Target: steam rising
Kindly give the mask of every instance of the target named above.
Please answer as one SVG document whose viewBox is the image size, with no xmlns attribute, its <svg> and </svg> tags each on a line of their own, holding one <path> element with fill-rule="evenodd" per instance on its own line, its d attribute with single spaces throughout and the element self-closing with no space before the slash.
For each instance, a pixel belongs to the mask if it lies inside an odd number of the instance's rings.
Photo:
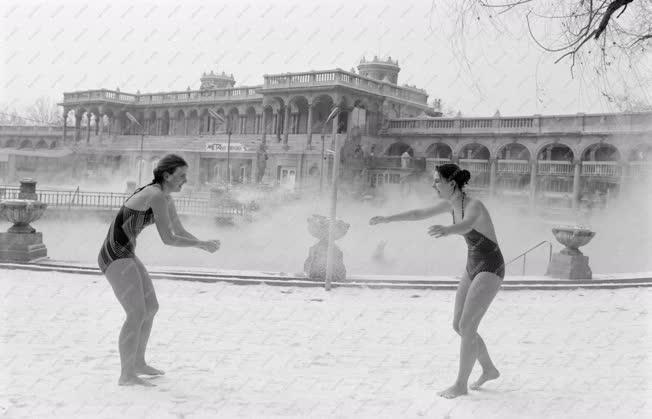
<svg viewBox="0 0 652 419">
<path fill-rule="evenodd" d="M 220 239 L 223 245 L 216 254 L 208 254 L 197 249 L 164 246 L 154 225 L 148 228 L 138 237 L 137 254 L 147 266 L 194 266 L 219 269 L 236 269 L 294 273 L 301 272 L 309 248 L 317 241 L 308 233 L 306 219 L 313 213 L 329 215 L 329 194 L 326 190 L 323 197 L 312 196 L 274 206 L 263 206 L 252 222 L 241 222 L 234 226 L 221 226 L 208 218 L 183 217 L 182 221 L 186 229 L 201 239 Z M 431 188 L 421 188 L 419 192 L 403 198 L 399 192 L 391 193 L 385 204 L 379 205 L 352 200 L 341 194 L 338 209 L 338 217 L 351 224 L 350 232 L 336 243 L 343 249 L 347 271 L 354 274 L 411 275 L 459 275 L 465 270 L 466 246 L 461 235 L 435 239 L 427 235 L 427 227 L 433 224 L 450 224 L 453 218 L 446 214 L 422 221 L 393 223 L 370 226 L 367 221 L 374 215 L 386 215 L 435 204 L 437 197 Z M 499 243 L 507 261 L 543 240 L 552 241 L 554 252 L 563 248 L 552 236 L 551 227 L 556 224 L 587 224 L 597 232 L 592 242 L 580 249 L 590 258 L 589 263 L 594 273 L 652 271 L 652 243 L 651 234 L 649 185 L 640 185 L 625 192 L 606 209 L 588 219 L 543 219 L 527 215 L 510 206 L 495 200 L 485 202 L 492 216 Z M 47 216 L 33 224 L 43 234 L 49 255 L 53 259 L 94 263 L 114 213 L 66 217 L 45 212 Z M 526 274 L 541 275 L 545 273 L 548 254 L 545 246 L 528 254 Z M 521 275 L 522 260 L 507 267 L 507 275 Z M 385 245 L 379 255 L 379 246 L 384 240 Z M 123 185 L 116 190 L 125 190 Z"/>
</svg>

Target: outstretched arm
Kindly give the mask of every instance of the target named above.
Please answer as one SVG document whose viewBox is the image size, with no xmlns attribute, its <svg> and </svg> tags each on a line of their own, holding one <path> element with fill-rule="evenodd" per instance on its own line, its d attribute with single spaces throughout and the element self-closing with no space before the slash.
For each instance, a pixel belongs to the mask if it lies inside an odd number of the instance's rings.
<svg viewBox="0 0 652 419">
<path fill-rule="evenodd" d="M 403 212 L 385 217 L 379 216 L 374 217 L 370 220 L 370 224 L 373 225 L 381 223 L 386 223 L 398 221 L 414 221 L 426 219 L 442 213 L 449 212 L 451 211 L 451 207 L 449 201 L 442 201 L 435 206 Z"/>
<path fill-rule="evenodd" d="M 208 252 L 212 253 L 219 249 L 219 241 L 203 241 L 199 240 L 193 236 L 187 237 L 180 234 L 174 231 L 173 223 L 170 217 L 170 211 L 167 198 L 161 193 L 157 193 L 151 199 L 150 204 L 153 211 L 157 229 L 162 240 L 165 244 L 178 247 L 198 247 Z M 176 210 L 173 211 L 176 215 Z"/>
<path fill-rule="evenodd" d="M 168 203 L 168 207 L 170 219 L 172 230 L 176 235 L 181 236 L 186 238 L 198 240 L 197 238 L 186 230 L 181 223 L 173 200 L 169 199 Z"/>
<path fill-rule="evenodd" d="M 465 234 L 472 230 L 474 226 L 481 214 L 481 210 L 479 201 L 476 201 L 469 204 L 465 211 L 464 219 L 458 223 L 447 226 L 435 225 L 429 227 L 428 232 L 431 236 L 440 237 L 452 234 Z"/>
</svg>

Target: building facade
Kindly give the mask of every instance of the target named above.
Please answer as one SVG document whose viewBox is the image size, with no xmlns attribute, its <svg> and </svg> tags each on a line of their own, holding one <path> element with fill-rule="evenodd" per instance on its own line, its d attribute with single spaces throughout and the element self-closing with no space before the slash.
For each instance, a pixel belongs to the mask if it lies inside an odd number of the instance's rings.
<svg viewBox="0 0 652 419">
<path fill-rule="evenodd" d="M 359 62 L 358 71 L 333 70 L 264 75 L 262 85 L 236 87 L 233 75 L 209 73 L 200 78 L 200 89 L 158 93 L 129 93 L 106 89 L 64 93 L 63 113 L 75 121 L 74 125 L 48 128 L 28 127 L 0 127 L 0 174 L 10 183 L 18 178 L 48 172 L 47 179 L 101 179 L 122 176 L 147 182 L 158 159 L 171 151 L 182 155 L 190 163 L 189 186 L 199 188 L 229 181 L 233 183 L 263 182 L 310 189 L 329 177 L 332 165 L 331 152 L 336 135 L 342 137 L 342 179 L 361 182 L 363 186 L 377 189 L 425 181 L 434 165 L 452 161 L 473 172 L 470 187 L 485 194 L 499 195 L 516 202 L 575 205 L 588 195 L 614 195 L 626 185 L 649 181 L 652 158 L 652 113 L 592 114 L 502 117 L 498 114 L 485 118 L 442 118 L 436 106 L 429 106 L 426 91 L 397 83 L 400 68 L 395 60 L 376 58 Z M 327 118 L 336 107 L 340 110 L 331 121 Z"/>
</svg>

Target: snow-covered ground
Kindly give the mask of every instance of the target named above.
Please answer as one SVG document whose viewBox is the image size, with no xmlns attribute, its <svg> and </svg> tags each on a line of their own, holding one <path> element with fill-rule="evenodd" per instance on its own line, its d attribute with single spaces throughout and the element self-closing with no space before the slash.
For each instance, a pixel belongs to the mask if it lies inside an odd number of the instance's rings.
<svg viewBox="0 0 652 419">
<path fill-rule="evenodd" d="M 44 272 L 0 270 L 2 281 L 0 344 L 0 417 L 70 418 L 139 417 L 165 418 L 240 417 L 469 418 L 635 418 L 652 417 L 652 332 L 649 311 L 652 289 L 561 291 L 523 291 L 499 293 L 479 329 L 503 377 L 464 397 L 448 401 L 435 395 L 454 381 L 460 342 L 451 327 L 454 291 L 393 290 L 294 288 L 155 280 L 160 307 L 150 339 L 148 362 L 167 371 L 166 376 L 154 379 L 157 388 L 117 387 L 119 368 L 117 338 L 124 314 L 104 277 Z"/>
</svg>

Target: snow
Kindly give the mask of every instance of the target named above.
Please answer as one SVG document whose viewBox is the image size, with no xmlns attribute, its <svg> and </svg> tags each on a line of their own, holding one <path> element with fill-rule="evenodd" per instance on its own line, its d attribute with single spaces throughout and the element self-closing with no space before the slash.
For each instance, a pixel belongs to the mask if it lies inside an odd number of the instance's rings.
<svg viewBox="0 0 652 419">
<path fill-rule="evenodd" d="M 153 379 L 156 388 L 117 387 L 119 364 L 117 338 L 124 314 L 103 276 L 1 269 L 3 288 L 1 300 L 0 415 L 13 418 L 218 417 L 347 417 L 402 418 L 535 417 L 574 418 L 652 417 L 652 373 L 649 349 L 652 345 L 649 311 L 652 289 L 525 291 L 499 293 L 479 329 L 503 377 L 464 397 L 449 401 L 435 395 L 453 382 L 457 370 L 459 339 L 451 327 L 454 291 L 341 288 L 328 292 L 321 288 L 298 288 L 155 280 L 160 309 L 154 324 L 148 352 L 148 362 L 167 371 L 164 377 Z"/>
</svg>

